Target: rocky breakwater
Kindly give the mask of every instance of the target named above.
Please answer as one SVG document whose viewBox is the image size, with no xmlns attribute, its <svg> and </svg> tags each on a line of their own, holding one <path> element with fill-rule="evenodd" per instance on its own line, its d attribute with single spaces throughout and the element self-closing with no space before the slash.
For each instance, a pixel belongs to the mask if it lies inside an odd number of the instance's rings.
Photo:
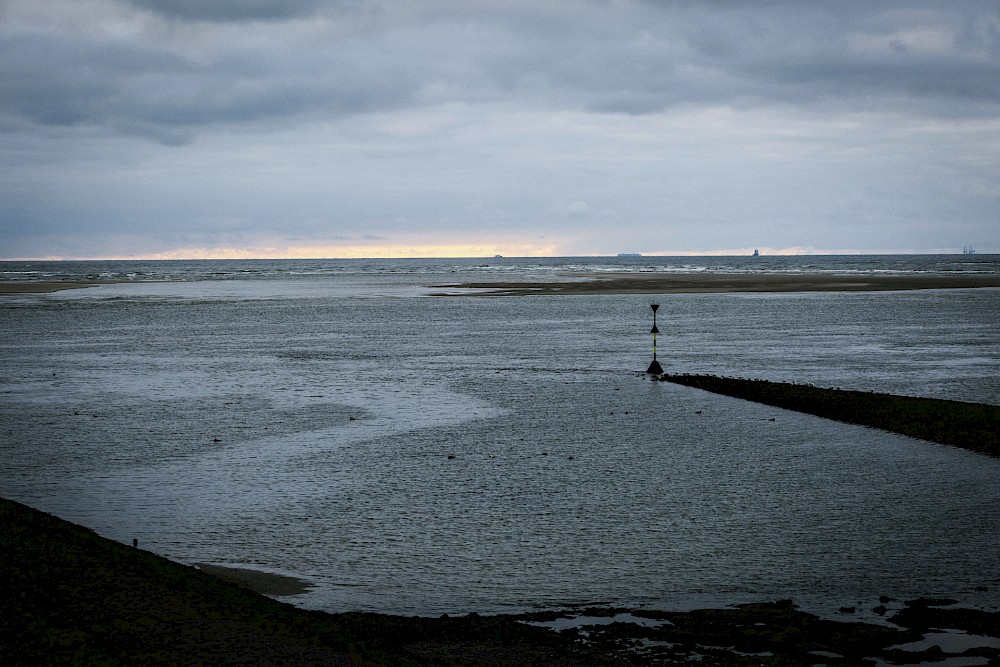
<svg viewBox="0 0 1000 667">
<path fill-rule="evenodd" d="M 825 418 L 884 430 L 941 444 L 955 446 L 991 456 L 1000 456 L 1000 406 L 938 399 L 819 387 L 801 384 L 694 374 L 663 374 L 659 379 L 720 394 L 814 415 Z"/>
</svg>

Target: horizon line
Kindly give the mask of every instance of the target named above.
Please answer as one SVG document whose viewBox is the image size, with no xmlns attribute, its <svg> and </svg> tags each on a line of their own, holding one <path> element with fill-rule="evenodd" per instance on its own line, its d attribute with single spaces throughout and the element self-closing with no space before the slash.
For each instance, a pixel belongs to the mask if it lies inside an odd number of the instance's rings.
<svg viewBox="0 0 1000 667">
<path fill-rule="evenodd" d="M 466 259 L 554 259 L 577 258 L 634 258 L 715 257 L 754 257 L 753 252 L 735 252 L 731 250 L 716 251 L 684 251 L 641 253 L 603 253 L 536 255 L 412 255 L 386 256 L 378 255 L 338 256 L 318 255 L 314 256 L 250 255 L 208 255 L 196 253 L 189 255 L 167 257 L 159 253 L 147 255 L 124 256 L 66 257 L 62 256 L 32 257 L 0 257 L 0 262 L 94 262 L 161 261 L 165 262 L 198 261 L 245 261 L 374 260 L 415 260 L 434 259 L 443 260 Z M 782 250 L 761 251 L 758 258 L 777 257 L 836 256 L 970 255 L 961 249 L 845 250 L 788 249 Z M 999 254 L 992 250 L 976 251 L 971 255 L 990 255 Z"/>
</svg>

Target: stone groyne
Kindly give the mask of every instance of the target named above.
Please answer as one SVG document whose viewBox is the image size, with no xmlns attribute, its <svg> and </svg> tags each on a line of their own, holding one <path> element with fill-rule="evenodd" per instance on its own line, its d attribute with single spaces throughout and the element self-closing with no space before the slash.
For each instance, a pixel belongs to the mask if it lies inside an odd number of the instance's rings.
<svg viewBox="0 0 1000 667">
<path fill-rule="evenodd" d="M 661 380 L 847 423 L 876 428 L 937 443 L 955 446 L 991 456 L 1000 456 L 1000 406 L 929 398 L 903 396 L 871 392 L 817 387 L 811 385 L 695 374 L 663 374 Z"/>
</svg>

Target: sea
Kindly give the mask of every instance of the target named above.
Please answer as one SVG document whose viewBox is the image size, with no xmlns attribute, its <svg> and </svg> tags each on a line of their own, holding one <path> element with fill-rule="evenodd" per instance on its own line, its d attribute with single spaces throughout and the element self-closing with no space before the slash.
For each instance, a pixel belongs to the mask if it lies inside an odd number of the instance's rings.
<svg viewBox="0 0 1000 667">
<path fill-rule="evenodd" d="M 945 597 L 976 608 L 1000 610 L 1000 458 L 655 381 L 643 373 L 651 358 L 652 303 L 657 303 L 658 361 L 670 373 L 708 373 L 1000 405 L 1000 289 L 643 295 L 547 294 L 499 296 L 460 287 L 465 282 L 579 281 L 594 273 L 1000 274 L 998 255 L 889 256 L 480 258 L 476 259 L 0 262 L 0 281 L 106 281 L 88 288 L 0 297 L 0 494 L 85 526 L 104 536 L 189 564 L 211 563 L 297 576 L 313 584 L 306 593 L 284 599 L 305 609 L 421 615 L 516 612 L 602 605 L 634 609 L 680 609 L 782 599 L 850 621 L 888 598 Z"/>
</svg>

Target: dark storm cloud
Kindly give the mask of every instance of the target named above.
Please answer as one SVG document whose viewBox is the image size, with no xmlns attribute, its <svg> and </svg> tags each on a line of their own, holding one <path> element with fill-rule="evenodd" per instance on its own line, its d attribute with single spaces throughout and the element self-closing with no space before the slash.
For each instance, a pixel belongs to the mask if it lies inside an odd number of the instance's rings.
<svg viewBox="0 0 1000 667">
<path fill-rule="evenodd" d="M 251 50 L 232 50 L 207 60 L 193 58 L 178 52 L 133 42 L 104 42 L 91 39 L 46 34 L 0 35 L 0 57 L 6 63 L 0 75 L 0 112 L 43 125 L 91 125 L 108 127 L 120 133 L 146 135 L 170 143 L 186 138 L 199 129 L 213 125 L 285 118 L 310 110 L 334 117 L 399 106 L 412 92 L 413 84 L 391 67 L 384 68 L 333 50 L 304 54 L 293 62 Z"/>
<path fill-rule="evenodd" d="M 682 105 L 836 104 L 847 110 L 899 110 L 919 113 L 913 102 L 920 103 L 928 113 L 994 114 L 1000 104 L 1000 12 L 990 3 L 963 3 L 958 6 L 922 3 L 737 3 L 649 2 L 631 6 L 627 13 L 600 3 L 587 5 L 588 11 L 545 16 L 539 27 L 529 30 L 524 16 L 512 11 L 500 19 L 481 17 L 483 23 L 504 26 L 508 42 L 517 46 L 508 53 L 478 52 L 482 68 L 501 91 L 523 96 L 548 93 L 550 104 L 575 104 L 584 109 L 639 114 L 656 113 Z"/>
<path fill-rule="evenodd" d="M 885 3 L 874 3 L 857 11 L 836 11 L 835 5 L 819 5 L 811 11 L 782 14 L 766 13 L 749 18 L 745 23 L 717 20 L 697 24 L 698 32 L 687 31 L 688 40 L 706 64 L 731 74 L 731 89 L 736 90 L 740 81 L 746 93 L 757 87 L 759 98 L 794 103 L 809 103 L 819 100 L 838 99 L 855 108 L 880 107 L 879 98 L 898 103 L 902 98 L 950 100 L 960 113 L 965 103 L 1000 105 L 1000 13 L 985 5 L 975 3 L 920 8 L 919 3 L 895 6 Z"/>
<path fill-rule="evenodd" d="M 132 0 L 132 5 L 172 19 L 171 28 L 143 39 L 103 38 L 85 28 L 74 32 L 5 30 L 0 37 L 5 66 L 0 73 L 0 111 L 45 125 L 95 124 L 126 133 L 178 136 L 221 124 L 288 119 L 304 113 L 334 117 L 407 106 L 457 102 L 514 104 L 526 108 L 558 108 L 648 115 L 683 105 L 834 104 L 849 110 L 892 109 L 940 114 L 995 114 L 1000 106 L 1000 21 L 993 2 L 940 3 L 693 3 L 689 2 L 512 4 L 429 2 L 411 6 L 358 2 L 348 7 L 319 0 L 257 0 L 250 2 L 201 2 L 193 0 Z M 271 21 L 272 33 L 237 28 L 250 20 Z M 187 22 L 206 22 L 189 40 L 178 38 Z"/>
<path fill-rule="evenodd" d="M 129 0 L 131 4 L 171 18 L 188 20 L 223 21 L 253 21 L 257 20 L 270 21 L 311 15 L 320 5 L 322 0 Z"/>
<path fill-rule="evenodd" d="M 0 55 L 6 63 L 0 80 L 0 105 L 10 112 L 46 125 L 71 125 L 87 122 L 96 122 L 112 116 L 133 114 L 136 97 L 128 92 L 141 95 L 139 82 L 191 75 L 191 69 L 179 58 L 170 54 L 153 52 L 129 45 L 104 44 L 34 34 L 6 36 L 0 40 Z"/>
<path fill-rule="evenodd" d="M 589 108 L 640 114 L 660 112 L 677 105 L 704 104 L 766 105 L 771 104 L 813 105 L 834 103 L 846 110 L 896 110 L 919 113 L 915 103 L 931 114 L 995 114 L 1000 106 L 1000 12 L 987 3 L 964 3 L 959 6 L 883 3 L 850 6 L 846 3 L 648 3 L 648 22 L 635 30 L 627 43 L 598 42 L 588 47 L 588 66 L 568 66 L 558 62 L 548 71 L 553 80 L 592 92 Z"/>
</svg>

